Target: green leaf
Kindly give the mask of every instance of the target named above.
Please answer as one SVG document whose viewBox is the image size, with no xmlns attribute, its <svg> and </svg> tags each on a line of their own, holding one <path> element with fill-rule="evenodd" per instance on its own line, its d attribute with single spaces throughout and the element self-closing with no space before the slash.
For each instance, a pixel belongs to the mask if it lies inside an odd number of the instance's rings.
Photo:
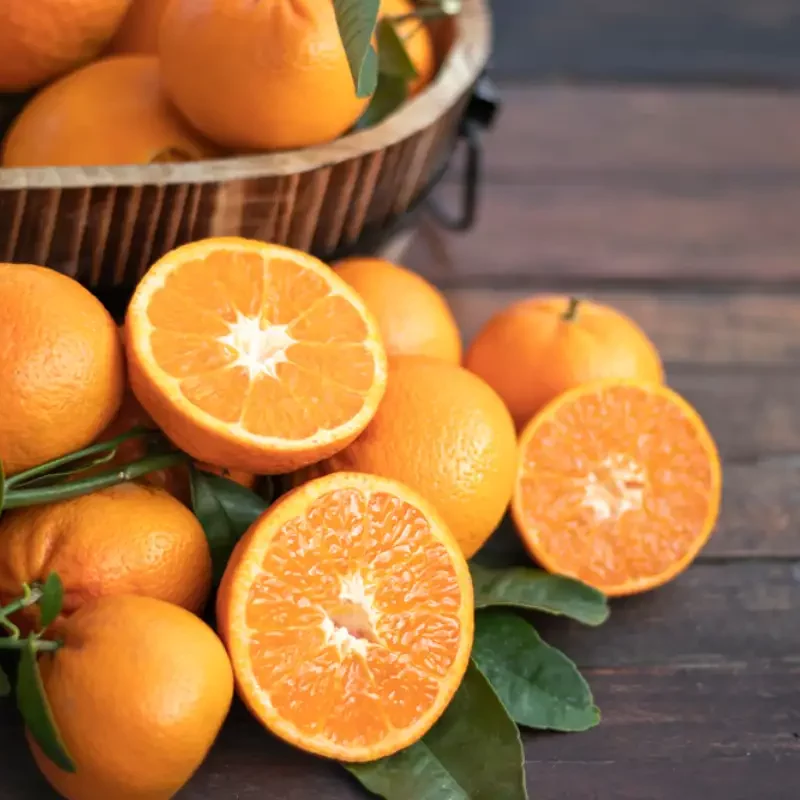
<svg viewBox="0 0 800 800">
<path fill-rule="evenodd" d="M 39 670 L 35 648 L 36 640 L 32 633 L 26 641 L 26 646 L 21 650 L 17 681 L 17 701 L 20 712 L 29 731 L 44 753 L 53 763 L 63 770 L 74 773 L 77 769 L 62 740 L 47 699 Z"/>
<path fill-rule="evenodd" d="M 193 469 L 191 487 L 193 510 L 204 529 L 211 552 L 215 582 L 220 581 L 232 551 L 237 542 L 252 524 L 267 508 L 268 504 L 257 494 L 235 482 L 220 476 Z"/>
<path fill-rule="evenodd" d="M 358 97 L 364 98 L 372 95 L 377 86 L 378 58 L 370 41 L 375 31 L 380 0 L 333 0 L 334 9 L 339 32 L 346 54 Z"/>
<path fill-rule="evenodd" d="M 409 80 L 417 78 L 418 74 L 413 62 L 410 57 L 404 41 L 398 30 L 396 23 L 390 19 L 384 18 L 379 22 L 377 30 L 378 36 L 378 55 L 379 73 Z M 380 76 L 377 82 L 380 86 Z"/>
<path fill-rule="evenodd" d="M 474 664 L 470 663 L 462 684 L 441 718 L 422 740 L 395 755 L 370 763 L 344 765 L 369 791 L 389 800 L 525 800 L 527 794 L 525 786 L 524 757 L 519 731 L 486 678 Z"/>
<path fill-rule="evenodd" d="M 408 81 L 404 78 L 387 74 L 381 73 L 378 80 L 378 87 L 370 103 L 357 124 L 358 129 L 368 128 L 378 124 L 400 107 L 406 100 L 409 92 Z"/>
<path fill-rule="evenodd" d="M 590 688 L 573 662 L 562 653 L 544 642 L 530 624 L 510 611 L 480 611 L 476 616 L 476 627 L 472 657 L 488 679 L 512 717 L 519 724 L 534 728 L 567 732 L 584 731 L 599 724 L 600 714 L 594 703 Z"/>
<path fill-rule="evenodd" d="M 509 606 L 556 615 L 565 616 L 587 625 L 597 626 L 605 622 L 609 615 L 607 598 L 599 591 L 577 580 L 551 574 L 541 570 L 525 567 L 494 569 L 471 563 L 470 568 L 473 581 L 476 609 L 500 606 Z"/>
<path fill-rule="evenodd" d="M 5 671 L 0 666 L 0 698 L 6 697 L 10 694 L 11 690 L 11 685 L 8 677 Z"/>
<path fill-rule="evenodd" d="M 4 469 L 2 460 L 0 460 L 0 516 L 3 510 L 5 497 L 6 486 L 6 482 Z"/>
<path fill-rule="evenodd" d="M 43 629 L 47 628 L 60 614 L 63 604 L 63 585 L 59 576 L 55 573 L 50 573 L 41 588 L 42 595 L 38 602 L 40 613 L 40 627 Z"/>
</svg>

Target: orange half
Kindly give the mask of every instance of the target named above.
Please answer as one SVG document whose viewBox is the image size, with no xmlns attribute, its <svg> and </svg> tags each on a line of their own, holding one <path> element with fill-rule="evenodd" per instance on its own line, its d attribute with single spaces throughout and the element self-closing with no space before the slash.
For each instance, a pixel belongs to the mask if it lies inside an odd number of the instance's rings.
<svg viewBox="0 0 800 800">
<path fill-rule="evenodd" d="M 162 257 L 144 276 L 131 299 L 125 329 L 131 387 L 140 403 L 163 432 L 196 460 L 253 473 L 273 474 L 288 471 L 332 455 L 358 436 L 371 419 L 386 388 L 386 358 L 376 323 L 355 291 L 322 262 L 307 254 L 282 246 L 237 238 L 211 238 L 183 246 Z"/>
<path fill-rule="evenodd" d="M 512 503 L 512 516 L 530 554 L 549 571 L 577 578 L 612 596 L 632 594 L 652 589 L 672 579 L 692 562 L 710 536 L 718 516 L 721 493 L 721 467 L 715 443 L 697 412 L 681 397 L 665 386 L 626 380 L 607 380 L 580 386 L 550 403 L 530 422 L 521 435 L 516 483 Z"/>
<path fill-rule="evenodd" d="M 447 706 L 465 674 L 473 638 L 473 592 L 468 568 L 459 546 L 436 511 L 416 493 L 396 481 L 358 473 L 336 473 L 308 483 L 284 496 L 255 523 L 237 546 L 220 587 L 217 603 L 218 627 L 230 653 L 240 695 L 256 717 L 274 733 L 294 745 L 319 755 L 351 762 L 375 760 L 407 747 L 425 734 Z"/>
</svg>

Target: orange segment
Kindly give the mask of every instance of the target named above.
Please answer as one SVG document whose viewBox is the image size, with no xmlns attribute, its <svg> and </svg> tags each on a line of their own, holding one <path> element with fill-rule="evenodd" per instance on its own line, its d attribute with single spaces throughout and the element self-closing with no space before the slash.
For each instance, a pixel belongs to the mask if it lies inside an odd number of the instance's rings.
<svg viewBox="0 0 800 800">
<path fill-rule="evenodd" d="M 721 491 L 721 468 L 715 444 L 697 412 L 675 392 L 661 385 L 622 380 L 607 380 L 578 387 L 549 404 L 529 424 L 521 435 L 518 472 L 511 510 L 520 535 L 534 558 L 550 571 L 575 577 L 612 596 L 647 591 L 672 579 L 692 562 L 713 530 L 718 515 Z"/>
<path fill-rule="evenodd" d="M 346 761 L 368 761 L 394 753 L 421 738 L 444 710 L 461 682 L 470 654 L 473 632 L 473 596 L 468 567 L 457 543 L 433 507 L 401 483 L 371 475 L 342 472 L 314 480 L 282 497 L 248 532 L 237 547 L 225 573 L 217 599 L 217 623 L 231 656 L 240 694 L 255 716 L 273 733 L 310 752 Z"/>
<path fill-rule="evenodd" d="M 386 360 L 377 325 L 354 290 L 315 257 L 285 247 L 237 238 L 212 238 L 180 247 L 160 259 L 142 279 L 130 304 L 125 329 L 131 386 L 137 398 L 156 423 L 177 445 L 198 460 L 229 468 L 268 474 L 286 472 L 334 454 L 358 436 L 373 416 L 386 387 Z"/>
</svg>

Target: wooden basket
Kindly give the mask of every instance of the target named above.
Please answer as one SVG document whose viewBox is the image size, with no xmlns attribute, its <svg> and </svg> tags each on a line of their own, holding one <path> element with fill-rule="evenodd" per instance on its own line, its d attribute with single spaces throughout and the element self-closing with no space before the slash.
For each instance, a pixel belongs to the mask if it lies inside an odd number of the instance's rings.
<svg viewBox="0 0 800 800">
<path fill-rule="evenodd" d="M 92 289 L 130 288 L 158 257 L 179 244 L 209 236 L 237 235 L 282 243 L 326 257 L 361 240 L 364 235 L 382 231 L 408 210 L 454 145 L 460 119 L 471 89 L 488 60 L 491 34 L 488 0 L 465 0 L 460 17 L 439 21 L 433 31 L 442 64 L 437 77 L 425 90 L 376 127 L 351 134 L 324 146 L 297 151 L 192 163 L 100 168 L 0 169 L 0 261 L 43 264 L 73 276 Z"/>
</svg>

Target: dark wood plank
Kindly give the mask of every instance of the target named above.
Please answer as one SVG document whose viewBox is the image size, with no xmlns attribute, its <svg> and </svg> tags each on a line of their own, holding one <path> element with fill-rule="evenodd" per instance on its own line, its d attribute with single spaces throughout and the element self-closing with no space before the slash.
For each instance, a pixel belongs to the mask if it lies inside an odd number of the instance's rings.
<svg viewBox="0 0 800 800">
<path fill-rule="evenodd" d="M 736 365 L 740 368 L 749 365 L 768 366 L 793 365 L 800 362 L 800 295 L 757 294 L 753 293 L 700 295 L 686 292 L 618 292 L 596 289 L 587 293 L 587 297 L 618 309 L 632 318 L 649 334 L 668 364 Z M 465 342 L 469 342 L 489 318 L 512 303 L 530 296 L 534 290 L 499 291 L 455 288 L 445 292 L 462 331 Z"/>
<path fill-rule="evenodd" d="M 800 168 L 800 143 L 793 133 L 800 117 L 800 96 L 779 91 L 694 88 L 503 84 L 500 88 L 502 111 L 485 140 L 485 173 L 492 181 L 517 183 L 563 178 L 635 179 L 650 175 L 678 178 L 728 176 L 728 180 L 783 175 L 795 176 Z"/>
<path fill-rule="evenodd" d="M 426 263 L 424 274 L 439 279 L 456 275 L 477 285 L 497 287 L 501 280 L 533 286 L 572 286 L 577 283 L 644 282 L 660 285 L 680 282 L 683 286 L 714 283 L 733 286 L 800 285 L 797 255 L 800 250 L 800 230 L 793 212 L 800 202 L 800 180 L 778 178 L 745 186 L 698 179 L 691 185 L 646 175 L 640 181 L 615 183 L 598 177 L 590 181 L 559 179 L 528 184 L 485 184 L 481 187 L 480 214 L 474 229 L 464 235 L 428 230 L 427 236 L 440 240 L 435 246 L 437 253 L 446 248 L 446 256 Z M 454 202 L 455 188 L 447 184 L 436 192 L 437 200 L 447 205 Z M 415 240 L 410 257 L 423 263 L 416 250 L 424 244 L 424 236 Z"/>
<path fill-rule="evenodd" d="M 700 800 L 710 797 L 732 800 L 794 800 L 797 795 L 797 776 L 800 771 L 800 717 L 796 700 L 800 668 L 796 661 L 776 664 L 699 666 L 638 668 L 590 671 L 588 676 L 603 714 L 602 726 L 583 734 L 568 736 L 526 734 L 526 769 L 531 796 L 541 800 L 588 798 L 595 800 Z"/>
<path fill-rule="evenodd" d="M 701 282 L 730 285 L 800 283 L 796 254 L 800 245 L 800 231 L 792 212 L 800 198 L 800 144 L 791 132 L 800 124 L 800 98 L 789 94 L 559 87 L 553 88 L 526 87 L 506 90 L 504 111 L 494 132 L 488 135 L 478 225 L 466 236 L 427 232 L 434 257 L 418 252 L 427 237 L 420 237 L 411 251 L 426 273 L 442 279 L 457 277 L 497 288 L 499 281 L 558 285 L 581 281 Z M 436 195 L 446 207 L 457 200 L 457 167 Z"/>
<path fill-rule="evenodd" d="M 796 45 L 800 30 L 800 4 L 795 0 L 705 0 L 698 2 L 667 0 L 608 0 L 600 5 L 590 0 L 492 0 L 497 32 L 493 64 L 497 74 L 504 77 L 682 81 L 691 80 L 792 84 L 800 80 L 800 58 Z"/>
<path fill-rule="evenodd" d="M 796 565 L 749 563 L 720 568 L 699 564 L 670 586 L 646 596 L 615 603 L 609 624 L 598 630 L 587 629 L 558 620 L 537 619 L 537 625 L 549 642 L 561 647 L 586 669 L 606 722 L 592 733 L 570 736 L 525 735 L 528 778 L 535 798 L 594 797 L 598 800 L 700 798 L 713 786 L 733 800 L 767 797 L 776 800 L 795 796 L 785 793 L 800 768 L 800 709 L 795 702 L 800 666 L 800 627 L 796 625 L 796 610 L 800 605 L 800 571 Z M 238 705 L 209 759 L 180 797 L 189 800 L 272 798 L 276 800 L 353 800 L 365 796 L 345 773 L 332 764 L 313 759 L 273 740 Z M 48 795 L 31 762 L 6 699 L 0 707 L 0 749 L 16 769 L 7 771 L 0 789 L 1 800 L 45 800 Z M 764 793 L 748 794 L 756 784 Z"/>
</svg>

